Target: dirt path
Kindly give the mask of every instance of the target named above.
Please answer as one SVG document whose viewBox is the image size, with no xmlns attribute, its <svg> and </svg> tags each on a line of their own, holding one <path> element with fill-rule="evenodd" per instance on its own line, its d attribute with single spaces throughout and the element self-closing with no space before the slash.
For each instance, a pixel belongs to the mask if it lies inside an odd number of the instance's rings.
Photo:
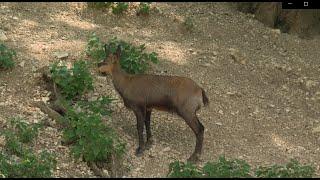
<svg viewBox="0 0 320 180">
<path fill-rule="evenodd" d="M 201 164 L 207 161 L 216 160 L 218 156 L 224 154 L 228 157 L 244 159 L 253 166 L 287 162 L 291 158 L 296 158 L 303 163 L 311 163 L 315 165 L 318 177 L 320 173 L 320 146 L 320 134 L 312 133 L 312 129 L 320 125 L 320 60 L 320 38 L 316 37 L 312 40 L 303 40 L 293 35 L 283 34 L 260 23 L 253 16 L 238 12 L 225 3 L 153 3 L 161 10 L 147 18 L 135 16 L 133 10 L 123 17 L 116 17 L 110 13 L 98 11 L 94 12 L 86 10 L 84 3 L 0 3 L 0 29 L 4 30 L 9 40 L 5 43 L 18 52 L 17 65 L 13 70 L 0 73 L 0 125 L 4 128 L 6 119 L 16 116 L 22 116 L 32 122 L 41 120 L 48 117 L 30 104 L 34 100 L 46 100 L 47 94 L 39 83 L 39 74 L 36 70 L 57 60 L 53 54 L 56 50 L 69 52 L 68 62 L 76 60 L 84 50 L 89 35 L 94 32 L 105 41 L 113 36 L 138 44 L 145 43 L 148 51 L 158 52 L 161 62 L 148 73 L 188 76 L 193 79 L 206 90 L 211 103 L 209 107 L 201 109 L 199 116 L 206 130 Z M 128 177 L 163 177 L 167 175 L 169 163 L 175 160 L 185 161 L 194 148 L 195 138 L 191 130 L 178 116 L 156 111 L 152 113 L 152 128 L 155 141 L 155 145 L 140 158 L 133 156 L 137 143 L 136 127 L 133 113 L 124 108 L 122 103 L 119 99 L 114 105 L 113 123 L 115 128 L 128 144 L 127 165 L 130 170 Z M 67 147 L 60 145 L 61 133 L 49 127 L 41 132 L 41 137 L 34 146 L 40 149 L 47 148 L 58 155 L 58 169 L 53 173 L 57 177 L 93 177 L 92 173 L 83 162 L 73 162 Z M 119 98 L 112 85 L 110 78 L 95 76 L 95 92 L 90 96 L 110 95 Z M 184 31 L 182 22 L 185 17 L 192 17 L 195 26 L 192 33 Z"/>
</svg>

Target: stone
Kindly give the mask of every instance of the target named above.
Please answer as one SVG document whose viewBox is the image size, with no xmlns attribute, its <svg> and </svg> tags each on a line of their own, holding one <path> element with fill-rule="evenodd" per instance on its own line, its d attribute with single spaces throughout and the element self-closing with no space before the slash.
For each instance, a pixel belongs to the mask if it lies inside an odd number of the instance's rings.
<svg viewBox="0 0 320 180">
<path fill-rule="evenodd" d="M 212 65 L 209 63 L 203 63 L 205 64 L 201 64 L 201 66 L 206 67 L 210 67 Z"/>
<path fill-rule="evenodd" d="M 312 80 L 307 80 L 305 84 L 306 88 L 309 90 L 313 87 L 317 85 L 317 82 Z"/>
<path fill-rule="evenodd" d="M 276 35 L 282 34 L 281 33 L 280 29 L 272 29 L 271 32 L 275 34 Z"/>
<path fill-rule="evenodd" d="M 23 61 L 20 63 L 19 64 L 20 67 L 24 67 L 25 65 L 25 61 Z"/>
<path fill-rule="evenodd" d="M 46 103 L 47 102 L 51 99 L 48 97 L 42 97 L 41 100 Z"/>
<path fill-rule="evenodd" d="M 245 65 L 246 63 L 246 59 L 245 55 L 239 52 L 240 51 L 233 48 L 231 48 L 229 49 L 231 58 L 235 61 L 233 62 L 241 63 L 239 64 Z"/>
<path fill-rule="evenodd" d="M 0 29 L 0 41 L 4 41 L 8 40 L 8 39 L 3 30 Z"/>
<path fill-rule="evenodd" d="M 217 56 L 219 54 L 215 51 L 212 52 L 214 56 Z"/>
<path fill-rule="evenodd" d="M 54 55 L 55 56 L 59 59 L 65 58 L 69 56 L 70 55 L 66 52 L 55 52 Z"/>
<path fill-rule="evenodd" d="M 89 103 L 90 102 L 95 101 L 99 98 L 96 96 L 95 96 L 88 98 Z"/>
<path fill-rule="evenodd" d="M 312 132 L 315 133 L 316 133 L 320 132 L 320 124 L 318 127 L 314 128 L 313 128 Z"/>
<path fill-rule="evenodd" d="M 222 123 L 218 122 L 214 124 L 217 124 L 215 125 L 222 126 Z"/>
<path fill-rule="evenodd" d="M 268 104 L 268 107 L 274 108 L 275 106 L 276 105 L 270 104 Z"/>
<path fill-rule="evenodd" d="M 167 152 L 171 150 L 170 147 L 167 147 L 162 150 L 163 152 Z"/>
</svg>

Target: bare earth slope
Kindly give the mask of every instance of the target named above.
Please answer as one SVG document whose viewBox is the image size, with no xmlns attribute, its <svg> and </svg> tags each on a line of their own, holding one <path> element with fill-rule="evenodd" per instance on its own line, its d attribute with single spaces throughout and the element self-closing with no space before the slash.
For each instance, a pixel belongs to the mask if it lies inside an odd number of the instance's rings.
<svg viewBox="0 0 320 180">
<path fill-rule="evenodd" d="M 205 89 L 210 100 L 210 106 L 201 109 L 198 116 L 205 127 L 204 146 L 201 165 L 207 161 L 216 160 L 218 156 L 224 154 L 229 158 L 238 158 L 243 159 L 253 166 L 285 163 L 291 158 L 296 158 L 303 163 L 311 163 L 315 165 L 318 178 L 320 174 L 320 146 L 320 134 L 311 132 L 313 128 L 320 126 L 320 37 L 305 41 L 293 35 L 279 33 L 279 31 L 267 27 L 249 15 L 238 12 L 225 3 L 153 3 L 161 12 L 154 12 L 147 18 L 137 17 L 132 10 L 121 18 L 106 12 L 98 11 L 87 11 L 85 3 L 0 3 L 0 29 L 4 30 L 8 40 L 6 44 L 18 52 L 17 65 L 12 71 L 0 71 L 0 126 L 4 128 L 6 119 L 16 116 L 24 117 L 31 122 L 40 121 L 48 117 L 30 104 L 35 100 L 47 100 L 48 94 L 39 83 L 39 74 L 36 70 L 57 60 L 53 54 L 57 51 L 69 52 L 69 56 L 65 61 L 71 62 L 77 59 L 84 51 L 88 37 L 93 31 L 105 41 L 114 36 L 136 44 L 145 43 L 148 51 L 156 51 L 159 55 L 160 63 L 147 73 L 177 75 L 190 77 Z M 111 83 L 110 77 L 100 77 L 93 71 L 95 79 L 95 91 L 90 96 L 111 95 L 119 99 L 113 106 L 113 126 L 128 145 L 127 165 L 130 170 L 126 176 L 131 177 L 166 177 L 169 163 L 175 160 L 185 161 L 192 152 L 195 144 L 195 138 L 192 132 L 177 115 L 156 111 L 152 113 L 152 128 L 155 141 L 155 145 L 140 158 L 134 156 L 137 140 L 136 123 L 133 113 L 124 108 L 123 104 Z M 57 177 L 93 177 L 92 173 L 83 162 L 74 162 L 69 153 L 69 148 L 61 145 L 61 132 L 54 128 L 48 127 L 40 132 L 40 137 L 35 143 L 35 147 L 40 150 L 44 148 L 56 153 L 58 158 L 58 167 L 53 174 Z M 181 22 L 187 17 L 192 17 L 195 26 L 192 32 L 186 32 Z"/>
</svg>

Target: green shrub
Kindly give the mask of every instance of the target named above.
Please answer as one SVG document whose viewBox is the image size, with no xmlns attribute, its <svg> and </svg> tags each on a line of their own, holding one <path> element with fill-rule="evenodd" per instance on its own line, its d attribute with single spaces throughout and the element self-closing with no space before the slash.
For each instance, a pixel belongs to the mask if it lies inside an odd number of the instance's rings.
<svg viewBox="0 0 320 180">
<path fill-rule="evenodd" d="M 115 53 L 116 50 L 119 44 L 121 46 L 122 50 L 120 62 L 121 67 L 128 73 L 133 74 L 138 74 L 143 73 L 146 71 L 150 64 L 150 62 L 154 63 L 158 63 L 157 53 L 153 52 L 149 54 L 143 52 L 145 49 L 145 45 L 143 44 L 137 47 L 131 44 L 121 40 L 118 40 L 115 36 L 115 38 L 110 39 L 108 43 L 107 42 L 107 47 L 111 47 L 110 48 L 107 53 L 107 57 L 109 53 Z"/>
<path fill-rule="evenodd" d="M 203 168 L 199 168 L 192 164 L 188 163 L 183 163 L 176 161 L 169 165 L 169 172 L 168 177 L 181 178 L 201 177 L 208 178 L 242 178 L 247 177 L 270 178 L 301 178 L 312 177 L 315 173 L 314 167 L 307 165 L 304 166 L 300 165 L 298 161 L 292 160 L 284 166 L 279 165 L 275 165 L 268 167 L 259 167 L 253 173 L 250 169 L 250 165 L 243 160 L 234 159 L 232 160 L 226 160 L 224 156 L 220 156 L 218 162 L 207 162 Z"/>
<path fill-rule="evenodd" d="M 87 4 L 89 8 L 98 9 L 106 9 L 110 8 L 113 3 L 114 2 L 87 2 Z"/>
<path fill-rule="evenodd" d="M 18 160 L 11 157 L 4 153 L 0 153 L 0 174 L 5 177 L 8 178 L 42 178 L 51 177 L 51 170 L 55 168 L 56 166 L 56 161 L 54 155 L 51 154 L 46 151 L 41 151 L 40 156 L 36 156 L 34 153 L 29 152 L 25 154 L 21 157 Z"/>
<path fill-rule="evenodd" d="M 92 58 L 95 63 L 100 62 L 106 58 L 110 53 L 115 53 L 116 50 L 119 44 L 122 49 L 120 64 L 121 66 L 127 73 L 134 74 L 144 73 L 148 69 L 150 62 L 154 63 L 158 63 L 157 53 L 153 52 L 148 54 L 148 53 L 143 52 L 145 49 L 145 45 L 143 44 L 139 46 L 135 46 L 122 40 L 117 39 L 117 37 L 112 37 L 106 44 L 108 48 L 106 53 L 104 47 L 104 43 L 93 33 L 90 37 L 89 41 L 86 48 L 86 53 Z"/>
<path fill-rule="evenodd" d="M 120 14 L 124 13 L 128 9 L 129 5 L 128 3 L 120 2 L 116 3 L 115 2 L 113 7 L 112 5 L 112 13 L 115 14 L 119 15 Z"/>
<path fill-rule="evenodd" d="M 5 137 L 6 142 L 5 146 L 7 151 L 13 154 L 19 155 L 19 156 L 24 154 L 24 148 L 22 143 L 30 143 L 38 134 L 38 129 L 39 129 L 41 125 L 36 123 L 31 125 L 29 125 L 20 118 L 13 118 L 9 123 L 9 129 L 7 129 L 2 133 Z"/>
<path fill-rule="evenodd" d="M 98 38 L 94 32 L 90 37 L 86 47 L 86 54 L 94 60 L 94 63 L 100 62 L 106 58 L 106 56 L 104 48 L 104 43 L 102 42 L 101 41 L 99 37 Z"/>
<path fill-rule="evenodd" d="M 38 130 L 41 126 L 41 124 L 37 123 L 30 125 L 22 120 L 21 118 L 15 118 L 11 120 L 11 126 L 15 131 L 18 137 L 20 142 L 24 143 L 28 143 L 32 141 L 38 134 Z"/>
<path fill-rule="evenodd" d="M 187 162 L 188 163 L 183 163 L 178 161 L 174 161 L 176 162 L 170 163 L 169 168 L 169 172 L 168 177 L 175 178 L 193 178 L 202 177 L 202 173 L 201 172 L 194 164 Z"/>
<path fill-rule="evenodd" d="M 112 112 L 108 106 L 114 99 L 113 99 L 108 96 L 103 96 L 98 99 L 99 100 L 91 101 L 78 101 L 77 104 L 83 110 L 88 114 L 100 114 L 104 116 L 106 115 L 110 116 Z"/>
<path fill-rule="evenodd" d="M 6 68 L 4 69 L 11 68 L 12 68 L 15 64 L 13 60 L 13 59 L 16 55 L 16 52 L 14 50 L 7 48 L 4 44 L 0 44 L 0 68 Z"/>
<path fill-rule="evenodd" d="M 194 27 L 194 23 L 191 17 L 187 17 L 184 21 L 183 24 L 188 31 L 192 31 Z"/>
<path fill-rule="evenodd" d="M 137 11 L 137 15 L 141 15 L 139 14 L 144 15 L 148 15 L 150 12 L 150 3 L 146 3 L 140 2 L 139 7 L 139 9 Z"/>
<path fill-rule="evenodd" d="M 15 155 L 22 156 L 24 154 L 24 150 L 23 145 L 19 140 L 15 133 L 11 131 L 7 130 L 2 134 L 5 136 L 5 145 L 6 151 L 7 151 L 12 154 L 17 154 Z"/>
<path fill-rule="evenodd" d="M 37 135 L 40 124 L 35 124 L 29 125 L 21 120 L 20 118 L 15 118 L 9 123 L 10 127 L 3 132 L 0 133 L 5 136 L 5 144 L 4 148 L 0 153 L 0 175 L 3 177 L 16 178 L 14 177 L 30 178 L 51 177 L 51 170 L 56 167 L 56 161 L 54 155 L 51 154 L 43 150 L 39 155 L 34 154 L 31 148 L 27 148 L 27 143 L 31 142 Z"/>
<path fill-rule="evenodd" d="M 281 165 L 274 165 L 270 167 L 264 167 L 260 166 L 256 171 L 255 173 L 257 177 L 268 178 L 304 178 L 311 177 L 314 175 L 315 171 L 313 167 L 308 165 L 303 166 L 296 160 L 291 159 L 287 164 L 283 166 Z"/>
<path fill-rule="evenodd" d="M 77 112 L 72 108 L 68 108 L 66 115 L 67 120 L 70 122 L 72 128 L 65 129 L 63 133 L 63 137 L 66 142 L 75 142 L 72 147 L 71 152 L 76 159 L 83 157 L 86 162 L 94 162 L 109 161 L 112 154 L 120 156 L 124 153 L 125 145 L 122 143 L 120 141 L 113 130 L 101 121 L 101 117 L 98 113 L 90 112 L 92 113 L 84 112 Z"/>
<path fill-rule="evenodd" d="M 250 171 L 250 167 L 245 161 L 236 159 L 232 160 L 226 160 L 224 156 L 220 156 L 218 162 L 207 162 L 203 168 L 203 175 L 204 173 L 206 177 L 211 177 L 215 178 L 217 177 L 226 178 L 245 177 L 250 177 L 249 173 Z"/>
<path fill-rule="evenodd" d="M 58 63 L 55 63 L 50 66 L 50 70 L 52 77 L 53 81 L 56 83 L 62 94 L 67 100 L 72 100 L 76 97 L 81 95 L 87 91 L 89 90 L 93 90 L 93 80 L 88 68 L 88 66 L 86 62 L 82 60 L 79 60 L 74 63 L 72 68 L 68 70 L 67 66 L 63 65 L 58 65 Z"/>
</svg>

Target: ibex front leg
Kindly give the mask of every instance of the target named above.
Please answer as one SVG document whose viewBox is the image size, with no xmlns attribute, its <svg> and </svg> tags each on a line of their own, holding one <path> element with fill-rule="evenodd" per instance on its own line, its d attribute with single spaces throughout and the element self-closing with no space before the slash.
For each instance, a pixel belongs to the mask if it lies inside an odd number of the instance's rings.
<svg viewBox="0 0 320 180">
<path fill-rule="evenodd" d="M 136 150 L 136 156 L 140 156 L 142 155 L 144 150 L 145 150 L 145 145 L 143 135 L 144 126 L 145 122 L 146 113 L 146 109 L 141 107 L 134 107 L 133 110 L 135 114 L 137 122 L 137 127 L 138 135 L 139 145 L 137 149 Z"/>
<path fill-rule="evenodd" d="M 153 143 L 153 141 L 152 137 L 150 123 L 151 125 L 151 119 L 150 121 L 152 109 L 147 109 L 146 112 L 145 124 L 146 128 L 147 140 L 146 145 L 146 149 L 150 149 Z"/>
</svg>

